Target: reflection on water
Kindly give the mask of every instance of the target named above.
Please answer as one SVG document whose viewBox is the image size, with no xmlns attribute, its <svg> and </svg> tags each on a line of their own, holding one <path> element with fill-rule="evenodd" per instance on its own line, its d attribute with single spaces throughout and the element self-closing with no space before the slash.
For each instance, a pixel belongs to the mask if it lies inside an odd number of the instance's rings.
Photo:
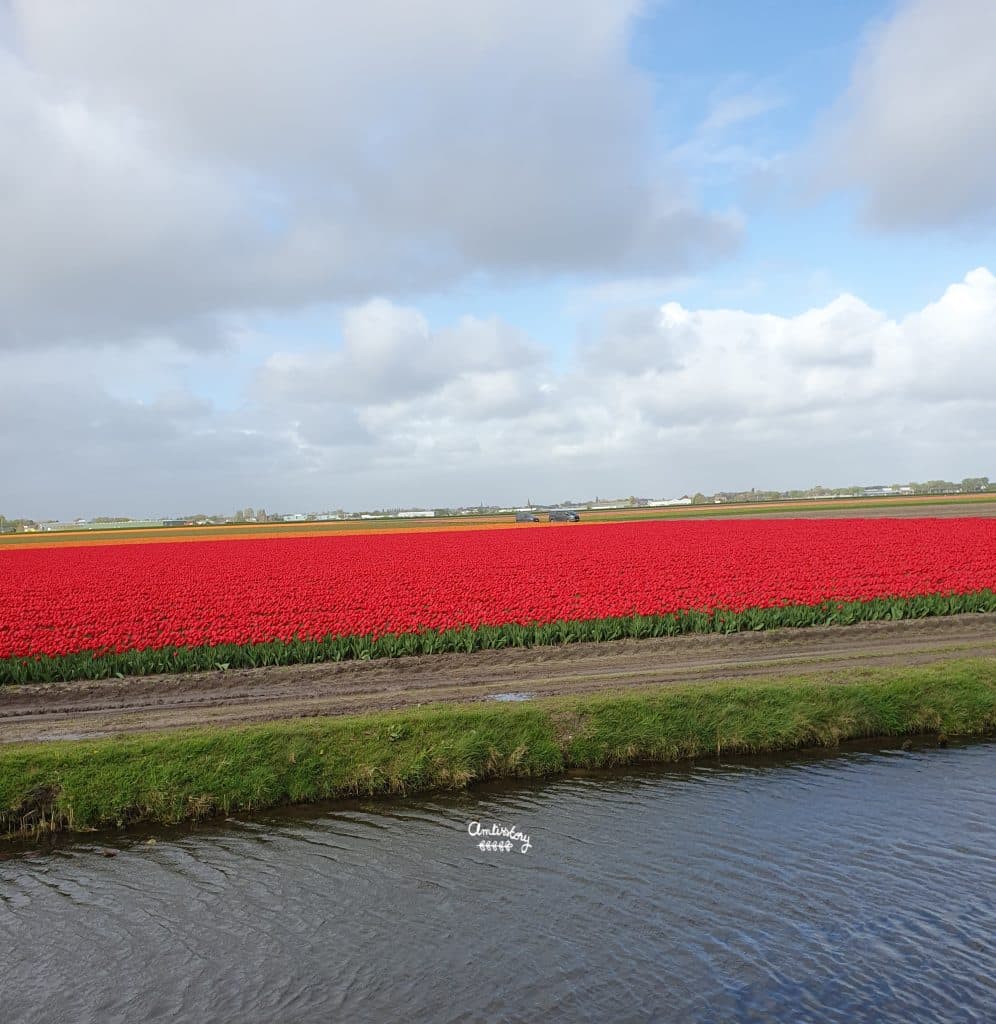
<svg viewBox="0 0 996 1024">
<path fill-rule="evenodd" d="M 857 753 L 625 773 L 598 773 L 534 786 L 492 787 L 459 796 L 402 803 L 338 805 L 196 830 L 87 843 L 64 843 L 47 853 L 0 860 L 0 1021 L 101 1021 L 593 1021 L 990 1022 L 996 1020 L 996 742 L 948 749 Z M 529 835 L 529 849 L 501 834 L 468 834 L 471 821 Z M 481 841 L 507 842 L 512 849 L 480 849 Z M 111 841 L 120 851 L 112 860 L 100 852 Z"/>
</svg>

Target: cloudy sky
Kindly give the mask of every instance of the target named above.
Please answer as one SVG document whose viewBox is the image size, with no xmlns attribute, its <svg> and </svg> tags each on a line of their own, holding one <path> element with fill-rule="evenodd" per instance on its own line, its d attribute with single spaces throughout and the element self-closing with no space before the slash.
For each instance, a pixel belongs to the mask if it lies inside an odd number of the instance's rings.
<svg viewBox="0 0 996 1024">
<path fill-rule="evenodd" d="M 996 473 L 996 5 L 990 0 L 870 0 L 806 5 L 793 0 L 469 0 L 369 0 L 359 5 L 310 0 L 87 0 L 0 1 L 0 514 L 41 518 L 227 511 L 249 504 L 284 511 L 537 501 L 612 495 L 670 496 L 700 490 L 892 482 Z"/>
</svg>

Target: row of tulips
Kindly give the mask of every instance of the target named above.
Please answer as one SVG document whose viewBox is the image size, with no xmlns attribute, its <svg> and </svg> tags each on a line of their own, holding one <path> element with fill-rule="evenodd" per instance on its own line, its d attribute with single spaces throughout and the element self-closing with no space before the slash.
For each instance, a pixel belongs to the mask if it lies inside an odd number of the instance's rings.
<svg viewBox="0 0 996 1024">
<path fill-rule="evenodd" d="M 146 544 L 0 551 L 0 680 L 70 678 L 243 664 L 322 660 L 570 640 L 694 629 L 754 628 L 845 619 L 950 612 L 954 595 L 969 595 L 975 610 L 989 610 L 986 595 L 996 587 L 996 519 L 879 519 L 620 523 L 536 529 L 209 541 L 197 544 Z"/>
</svg>

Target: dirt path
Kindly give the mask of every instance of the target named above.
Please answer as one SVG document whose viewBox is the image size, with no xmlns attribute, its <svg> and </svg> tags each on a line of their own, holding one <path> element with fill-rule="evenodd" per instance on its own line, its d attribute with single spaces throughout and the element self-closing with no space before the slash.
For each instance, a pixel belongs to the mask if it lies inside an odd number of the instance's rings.
<svg viewBox="0 0 996 1024">
<path fill-rule="evenodd" d="M 845 670 L 900 665 L 923 665 L 956 658 L 996 657 L 996 615 L 968 615 L 910 621 L 868 623 L 852 626 L 617 642 L 300 666 L 0 688 L 0 742 L 80 738 L 207 725 L 225 725 L 309 716 L 360 713 L 445 701 L 481 701 L 525 693 L 537 697 L 639 687 L 818 673 L 844 682 Z"/>
<path fill-rule="evenodd" d="M 962 504 L 936 504 L 916 506 L 854 508 L 854 507 L 813 509 L 799 508 L 770 508 L 756 512 L 739 512 L 735 515 L 692 516 L 672 518 L 753 519 L 851 519 L 884 518 L 901 519 L 924 518 L 996 518 L 996 503 L 979 503 L 974 505 Z"/>
</svg>

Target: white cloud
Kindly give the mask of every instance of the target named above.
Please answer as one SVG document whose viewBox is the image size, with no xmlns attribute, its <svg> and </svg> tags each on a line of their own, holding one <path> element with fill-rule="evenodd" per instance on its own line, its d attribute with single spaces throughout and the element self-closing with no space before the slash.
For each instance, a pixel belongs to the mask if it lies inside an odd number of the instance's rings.
<svg viewBox="0 0 996 1024">
<path fill-rule="evenodd" d="M 980 218 L 991 223 L 996 211 L 996 89 L 996 5 L 990 0 L 909 0 L 900 4 L 894 16 L 871 31 L 853 69 L 850 86 L 831 119 L 815 155 L 818 179 L 825 185 L 859 188 L 863 196 L 867 221 L 883 229 L 926 228 L 976 224 Z"/>
<path fill-rule="evenodd" d="M 928 399 L 934 403 L 981 401 L 996 404 L 990 381 L 996 379 L 996 350 L 991 341 L 996 325 L 996 278 L 982 267 L 946 290 L 941 299 L 899 321 L 891 320 L 854 297 L 843 295 L 825 306 L 789 318 L 731 310 L 690 311 L 672 302 L 661 309 L 655 331 L 647 336 L 642 361 L 625 349 L 617 362 L 610 343 L 598 349 L 602 386 L 609 380 L 627 394 L 627 407 L 641 409 L 649 423 L 692 426 L 719 421 L 734 425 L 740 421 L 764 420 L 773 425 L 781 417 L 833 411 L 846 435 L 848 422 L 856 415 L 867 415 L 873 404 Z M 661 365 L 656 353 L 663 350 L 676 355 Z"/>
<path fill-rule="evenodd" d="M 549 353 L 523 365 L 492 352 L 489 362 L 469 370 L 457 360 L 417 395 L 390 390 L 388 400 L 372 398 L 360 415 L 375 441 L 369 456 L 376 463 L 379 442 L 402 459 L 398 488 L 435 480 L 451 501 L 464 472 L 488 472 L 493 485 L 508 496 L 522 479 L 534 490 L 546 481 L 571 491 L 605 493 L 612 479 L 622 488 L 664 491 L 697 485 L 712 488 L 741 485 L 745 473 L 787 486 L 820 478 L 844 480 L 941 471 L 929 459 L 962 465 L 966 473 L 988 458 L 983 425 L 996 430 L 996 399 L 988 384 L 996 378 L 996 277 L 980 267 L 924 309 L 894 321 L 849 294 L 791 318 L 732 310 L 689 310 L 674 302 L 612 318 L 599 342 L 583 347 L 567 370 L 557 371 Z M 298 370 L 302 389 L 310 377 L 305 362 Z"/>
<path fill-rule="evenodd" d="M 731 127 L 760 117 L 784 105 L 784 98 L 764 91 L 748 91 L 720 97 L 715 99 L 708 114 L 699 129 L 700 135 L 712 135 L 723 132 Z"/>
<path fill-rule="evenodd" d="M 49 0 L 15 5 L 15 45 L 0 48 L 0 129 L 7 145 L 0 167 L 0 215 L 7 257 L 0 257 L 0 347 L 126 338 L 167 331 L 201 347 L 220 344 L 215 319 L 225 312 L 412 293 L 442 286 L 474 270 L 503 277 L 562 271 L 675 272 L 729 252 L 741 234 L 738 221 L 699 210 L 680 173 L 659 152 L 650 81 L 628 62 L 627 38 L 638 0 L 560 0 L 537 7 L 522 0 L 437 0 L 411 5 L 379 0 L 359 6 L 300 0 L 277 6 L 262 0 L 220 0 L 216 3 Z"/>
<path fill-rule="evenodd" d="M 434 332 L 418 309 L 400 306 L 383 299 L 376 299 L 348 310 L 343 317 L 343 345 L 318 354 L 276 353 L 264 363 L 257 386 L 260 396 L 282 396 L 307 403 L 346 402 L 359 405 L 385 405 L 400 399 L 425 396 L 449 382 L 478 373 L 492 373 L 532 366 L 540 359 L 540 349 L 521 333 L 499 321 L 465 317 L 453 327 Z"/>
<path fill-rule="evenodd" d="M 673 302 L 610 319 L 600 340 L 580 347 L 564 369 L 553 352 L 502 322 L 467 318 L 450 327 L 434 328 L 418 310 L 376 299 L 345 314 L 343 343 L 324 352 L 291 351 L 262 365 L 251 392 L 227 412 L 190 394 L 165 343 L 150 344 L 111 394 L 106 383 L 115 352 L 62 350 L 44 366 L 25 353 L 0 355 L 0 459 L 5 467 L 0 509 L 6 515 L 227 509 L 246 504 L 308 509 L 543 499 L 640 492 L 661 496 L 688 490 L 900 480 L 994 472 L 991 438 L 996 432 L 996 276 L 979 267 L 922 309 L 893 320 L 851 295 L 787 318 L 728 309 L 694 310 Z M 141 401 L 122 397 L 126 386 L 152 395 Z"/>
<path fill-rule="evenodd" d="M 750 88 L 730 91 L 729 85 L 713 96 L 707 113 L 690 138 L 674 149 L 673 156 L 699 184 L 726 185 L 736 181 L 747 188 L 746 198 L 750 198 L 773 180 L 784 160 L 765 123 L 766 115 L 785 106 L 786 98 L 765 83 L 758 83 Z"/>
</svg>

